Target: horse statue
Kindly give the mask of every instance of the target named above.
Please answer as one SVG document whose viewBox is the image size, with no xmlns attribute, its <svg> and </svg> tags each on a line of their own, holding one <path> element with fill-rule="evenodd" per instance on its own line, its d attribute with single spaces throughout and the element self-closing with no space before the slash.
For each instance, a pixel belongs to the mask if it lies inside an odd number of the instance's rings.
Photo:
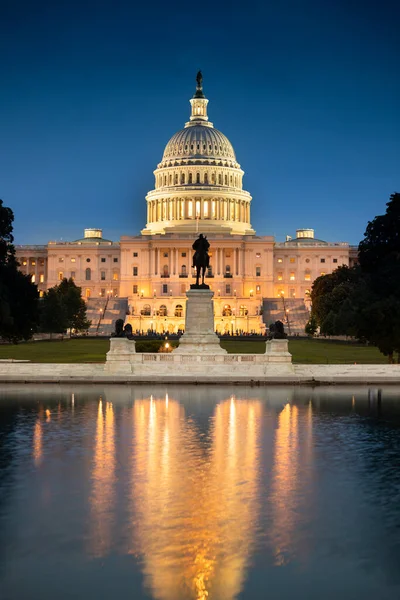
<svg viewBox="0 0 400 600">
<path fill-rule="evenodd" d="M 196 286 L 199 286 L 200 275 L 202 279 L 202 286 L 205 286 L 204 279 L 206 270 L 209 266 L 209 257 L 208 250 L 210 245 L 206 237 L 200 234 L 197 240 L 193 243 L 192 247 L 195 252 L 193 256 L 193 268 L 196 268 Z"/>
</svg>

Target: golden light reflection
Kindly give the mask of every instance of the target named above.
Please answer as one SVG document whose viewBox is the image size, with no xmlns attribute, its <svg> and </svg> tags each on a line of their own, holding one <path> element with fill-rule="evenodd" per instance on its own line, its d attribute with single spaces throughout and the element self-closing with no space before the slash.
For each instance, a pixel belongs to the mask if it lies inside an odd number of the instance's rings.
<svg viewBox="0 0 400 600">
<path fill-rule="evenodd" d="M 51 417 L 51 413 L 49 409 L 46 409 L 45 413 L 46 417 L 46 421 L 50 421 Z"/>
<path fill-rule="evenodd" d="M 156 600 L 205 600 L 213 597 L 233 600 L 241 591 L 254 536 L 255 523 L 258 515 L 258 498 L 259 430 L 262 408 L 261 402 L 238 401 L 234 397 L 216 406 L 211 427 L 206 433 L 190 418 L 186 418 L 183 407 L 173 399 L 136 401 L 133 408 L 134 446 L 131 505 L 133 525 L 130 551 L 142 556 L 146 584 Z"/>
<path fill-rule="evenodd" d="M 114 413 L 112 403 L 107 402 L 103 411 L 103 401 L 100 399 L 98 407 L 95 446 L 92 474 L 92 492 L 90 498 L 90 522 L 91 530 L 90 539 L 91 553 L 96 557 L 105 556 L 111 545 L 111 533 L 114 525 L 115 479 L 115 468 L 116 464 L 115 451 Z"/>
<path fill-rule="evenodd" d="M 42 460 L 42 454 L 43 450 L 42 446 L 43 444 L 42 439 L 43 435 L 42 426 L 42 422 L 39 415 L 38 420 L 36 420 L 33 437 L 33 457 L 35 466 L 39 466 Z"/>
<path fill-rule="evenodd" d="M 311 400 L 304 415 L 304 425 L 303 430 L 305 438 L 300 444 L 299 435 L 299 411 L 297 406 L 286 404 L 278 418 L 278 425 L 275 438 L 274 465 L 272 474 L 271 501 L 272 512 L 270 537 L 276 566 L 285 566 L 295 557 L 297 550 L 296 528 L 301 518 L 302 504 L 301 497 L 305 503 L 311 502 L 312 490 L 313 434 L 312 428 L 313 410 Z M 303 557 L 307 549 L 302 547 Z"/>
</svg>

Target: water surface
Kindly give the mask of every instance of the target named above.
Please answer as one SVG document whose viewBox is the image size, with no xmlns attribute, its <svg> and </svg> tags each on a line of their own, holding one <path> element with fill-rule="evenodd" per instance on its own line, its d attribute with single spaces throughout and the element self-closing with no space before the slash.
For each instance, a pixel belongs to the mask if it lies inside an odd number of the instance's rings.
<svg viewBox="0 0 400 600">
<path fill-rule="evenodd" d="M 129 598 L 137 600 L 198 600 L 333 599 L 394 600 L 400 598 L 400 393 L 397 389 L 337 388 L 252 388 L 91 386 L 73 387 L 8 386 L 0 392 L 0 598 L 7 600 L 45 600 Z"/>
</svg>

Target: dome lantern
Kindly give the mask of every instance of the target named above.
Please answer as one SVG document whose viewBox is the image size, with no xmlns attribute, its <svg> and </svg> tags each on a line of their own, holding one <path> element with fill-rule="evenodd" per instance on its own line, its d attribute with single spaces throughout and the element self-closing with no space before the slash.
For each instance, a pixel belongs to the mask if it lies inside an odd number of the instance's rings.
<svg viewBox="0 0 400 600">
<path fill-rule="evenodd" d="M 201 71 L 199 71 L 196 78 L 197 85 L 196 86 L 196 91 L 192 99 L 190 99 L 192 110 L 189 123 L 186 123 L 186 127 L 197 124 L 200 122 L 203 124 L 208 121 L 207 110 L 208 99 L 205 98 L 203 91 L 202 83 L 203 79 L 202 76 Z"/>
</svg>

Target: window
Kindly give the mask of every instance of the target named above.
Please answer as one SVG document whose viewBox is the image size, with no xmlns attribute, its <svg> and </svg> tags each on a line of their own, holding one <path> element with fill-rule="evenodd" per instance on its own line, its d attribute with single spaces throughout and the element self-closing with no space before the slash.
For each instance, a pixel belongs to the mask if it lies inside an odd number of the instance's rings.
<svg viewBox="0 0 400 600">
<path fill-rule="evenodd" d="M 186 252 L 182 252 L 181 255 L 182 257 L 186 257 Z"/>
<path fill-rule="evenodd" d="M 262 267 L 258 266 L 256 268 L 256 277 L 260 277 L 261 275 L 261 268 Z"/>
<path fill-rule="evenodd" d="M 327 274 L 325 272 L 321 272 L 320 275 L 320 276 L 324 276 Z"/>
<path fill-rule="evenodd" d="M 164 252 L 163 255 L 164 258 L 167 258 L 168 256 L 168 252 Z"/>
<path fill-rule="evenodd" d="M 334 258 L 333 261 L 333 263 L 337 263 L 338 261 L 338 259 Z"/>
<path fill-rule="evenodd" d="M 239 316 L 243 317 L 248 315 L 248 311 L 247 306 L 241 304 L 239 312 Z"/>
<path fill-rule="evenodd" d="M 101 259 L 101 263 L 105 263 L 106 262 L 106 258 L 102 257 Z"/>
<path fill-rule="evenodd" d="M 137 294 L 138 292 L 138 286 L 136 283 L 134 286 L 133 284 L 132 292 L 133 290 L 133 294 Z"/>
<path fill-rule="evenodd" d="M 257 252 L 256 254 L 256 258 L 261 258 L 261 253 Z"/>
<path fill-rule="evenodd" d="M 141 311 L 141 315 L 146 316 L 150 316 L 151 314 L 151 308 L 149 304 L 145 304 L 142 309 Z"/>
<path fill-rule="evenodd" d="M 86 260 L 87 263 L 90 263 L 91 261 L 90 257 L 89 259 L 88 257 Z"/>
<path fill-rule="evenodd" d="M 192 173 L 189 173 L 188 178 L 188 183 L 191 184 L 192 184 Z"/>
<path fill-rule="evenodd" d="M 229 304 L 225 304 L 222 312 L 222 316 L 230 316 L 232 315 L 232 311 L 230 306 Z"/>
<path fill-rule="evenodd" d="M 165 305 L 161 305 L 159 311 L 159 316 L 165 317 L 166 315 L 167 317 L 167 307 Z"/>
<path fill-rule="evenodd" d="M 133 276 L 138 276 L 138 268 L 139 267 L 135 266 L 133 268 Z"/>
<path fill-rule="evenodd" d="M 291 288 L 289 294 L 291 298 L 295 298 L 295 289 L 293 288 Z"/>
<path fill-rule="evenodd" d="M 231 286 L 230 284 L 226 284 L 225 289 L 225 294 L 227 295 L 231 295 Z"/>
<path fill-rule="evenodd" d="M 133 257 L 138 257 L 138 252 L 133 252 Z"/>
<path fill-rule="evenodd" d="M 73 280 L 74 279 L 76 275 L 75 271 L 71 271 L 70 276 Z"/>
<path fill-rule="evenodd" d="M 167 284 L 163 284 L 162 287 L 162 292 L 163 294 L 167 294 L 168 292 L 168 286 Z"/>
<path fill-rule="evenodd" d="M 64 258 L 60 257 L 58 262 L 61 263 L 65 262 L 64 261 Z M 26 263 L 27 262 L 23 263 L 26 264 Z"/>
<path fill-rule="evenodd" d="M 44 275 L 42 272 L 39 277 L 39 282 L 42 283 L 44 282 Z M 72 278 L 72 273 L 71 276 Z"/>
<path fill-rule="evenodd" d="M 230 265 L 226 265 L 225 269 L 226 273 L 230 274 L 228 273 L 230 273 L 231 269 Z"/>
<path fill-rule="evenodd" d="M 115 272 L 113 274 L 113 279 L 114 281 L 118 281 L 118 274 L 119 273 Z"/>
<path fill-rule="evenodd" d="M 58 280 L 61 281 L 63 280 L 63 273 L 61 270 L 58 274 Z"/>
<path fill-rule="evenodd" d="M 278 263 L 282 263 L 283 261 L 283 259 L 282 258 L 278 258 L 277 261 Z"/>
<path fill-rule="evenodd" d="M 101 271 L 101 279 L 103 282 L 106 278 L 106 273 L 105 271 Z"/>
<path fill-rule="evenodd" d="M 70 259 L 72 263 L 75 263 L 76 261 L 76 259 L 74 258 L 72 258 Z"/>
<path fill-rule="evenodd" d="M 306 281 L 310 281 L 311 279 L 311 275 L 310 271 L 306 270 L 305 273 L 305 277 L 304 277 Z"/>
<path fill-rule="evenodd" d="M 295 274 L 296 273 L 292 272 L 290 274 L 290 280 L 293 281 L 295 280 Z"/>
<path fill-rule="evenodd" d="M 295 263 L 295 258 L 294 257 L 290 257 L 289 261 L 291 262 L 289 263 Z"/>
<path fill-rule="evenodd" d="M 187 269 L 186 265 L 182 265 L 181 270 L 181 274 L 183 275 L 187 274 Z"/>
<path fill-rule="evenodd" d="M 164 265 L 163 267 L 163 271 L 162 275 L 165 277 L 169 277 L 169 269 L 168 265 Z"/>
<path fill-rule="evenodd" d="M 306 263 L 309 263 L 310 261 L 309 257 L 308 259 L 307 257 L 305 260 Z"/>
<path fill-rule="evenodd" d="M 278 273 L 277 277 L 278 281 L 282 281 L 283 279 L 283 274 L 282 272 L 278 272 Z"/>
<path fill-rule="evenodd" d="M 91 296 L 91 290 L 88 288 L 86 288 L 85 293 L 85 297 L 88 298 Z"/>
<path fill-rule="evenodd" d="M 204 183 L 207 184 L 208 184 L 208 175 L 206 172 L 204 175 Z"/>
<path fill-rule="evenodd" d="M 176 317 L 182 317 L 183 315 L 183 306 L 179 304 L 175 306 L 175 313 L 174 313 Z"/>
<path fill-rule="evenodd" d="M 31 277 L 31 282 L 34 283 L 35 283 L 35 278 L 36 280 L 35 274 L 32 274 Z"/>
<path fill-rule="evenodd" d="M 91 269 L 89 268 L 88 267 L 85 271 L 85 280 L 87 281 L 91 280 Z"/>
<path fill-rule="evenodd" d="M 196 183 L 200 183 L 200 173 L 197 173 L 196 176 Z"/>
<path fill-rule="evenodd" d="M 261 292 L 261 287 L 262 286 L 258 285 L 256 287 L 256 294 L 260 294 Z"/>
<path fill-rule="evenodd" d="M 321 263 L 325 263 L 325 258 L 321 258 L 320 261 Z"/>
<path fill-rule="evenodd" d="M 118 257 L 114 257 L 113 260 L 114 263 L 118 263 Z"/>
<path fill-rule="evenodd" d="M 101 288 L 100 295 L 101 297 L 105 297 L 106 292 L 105 288 Z"/>
</svg>

